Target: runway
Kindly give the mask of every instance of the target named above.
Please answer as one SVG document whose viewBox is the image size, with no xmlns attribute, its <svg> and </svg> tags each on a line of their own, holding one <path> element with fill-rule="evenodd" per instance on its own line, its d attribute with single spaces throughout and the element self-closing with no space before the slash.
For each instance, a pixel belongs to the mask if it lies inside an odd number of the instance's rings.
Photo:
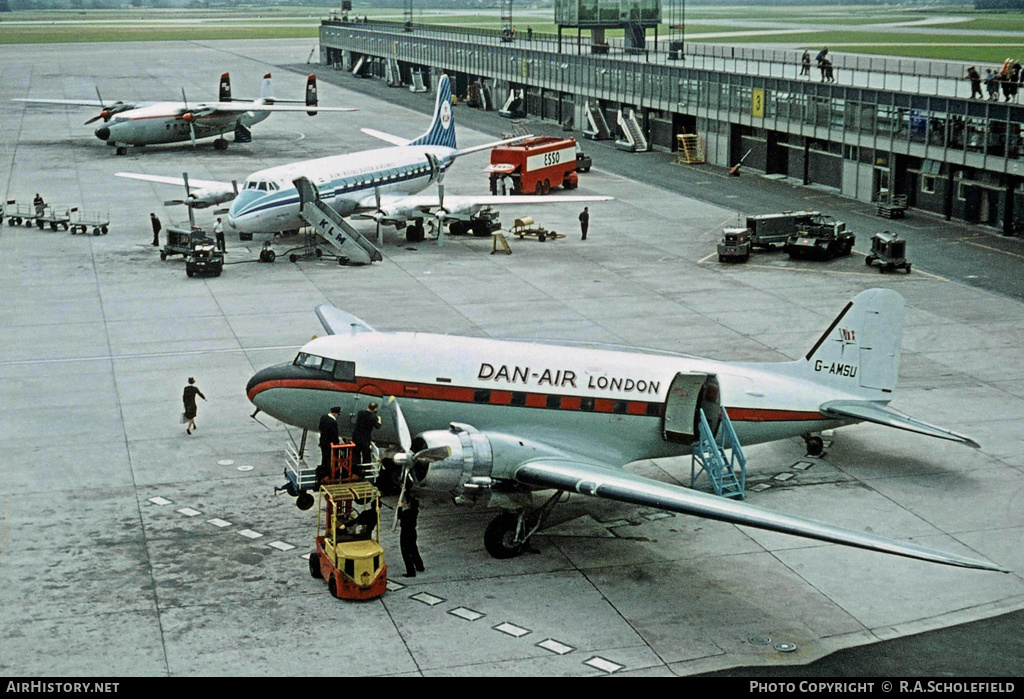
<svg viewBox="0 0 1024 699">
<path fill-rule="evenodd" d="M 168 222 L 185 220 L 175 188 L 114 178 L 121 170 L 231 181 L 273 164 L 384 145 L 358 129 L 366 125 L 410 138 L 424 130 L 432 97 L 367 85 L 348 75 L 320 81 L 321 105 L 359 107 L 352 114 L 274 115 L 253 129 L 253 143 L 218 152 L 208 144 L 139 149 L 119 158 L 92 135 L 88 111 L 12 104 L 13 97 L 91 98 L 97 85 L 113 99 L 214 98 L 219 74 L 230 70 L 236 95 L 255 94 L 263 72 L 272 71 L 278 97 L 299 99 L 311 40 L 180 42 L 0 46 L 0 100 L 9 113 L 0 123 L 0 174 L 6 199 L 27 202 L 39 191 L 51 202 L 109 213 L 110 233 L 96 237 L 5 224 L 0 229 L 0 284 L 5 296 L 0 325 L 0 454 L 0 673 L 19 676 L 304 676 L 328 665 L 337 676 L 670 676 L 809 663 L 833 652 L 1023 610 L 1024 373 L 1022 299 L 915 259 L 913 275 L 879 275 L 858 254 L 824 265 L 791 262 L 778 253 L 728 267 L 709 260 L 725 226 L 747 211 L 745 182 L 671 166 L 669 154 L 615 154 L 593 143 L 594 171 L 581 177 L 579 193 L 616 196 L 593 207 L 587 242 L 579 241 L 575 204 L 510 208 L 500 216 L 506 228 L 522 214 L 568 236 L 557 241 L 510 240 L 513 255 L 491 255 L 491 240 L 456 237 L 409 246 L 401 233 L 385 228 L 384 262 L 357 269 L 317 260 L 290 264 L 281 253 L 297 240 L 276 241 L 277 263 L 255 263 L 263 241 L 228 236 L 228 264 L 219 278 L 187 279 L 181 257 L 162 261 L 150 243 L 149 212 Z M 383 543 L 395 572 L 387 595 L 370 603 L 342 604 L 307 572 L 317 509 L 302 513 L 272 487 L 283 484 L 284 448 L 301 434 L 283 425 L 253 420 L 243 387 L 255 370 L 289 359 L 320 327 L 312 308 L 327 301 L 384 330 L 417 330 L 491 337 L 624 343 L 744 362 L 801 357 L 844 304 L 858 292 L 876 285 L 896 289 L 908 302 L 901 376 L 893 407 L 975 438 L 978 450 L 870 425 L 836 430 L 822 459 L 807 458 L 800 439 L 749 448 L 748 503 L 996 562 L 1014 572 L 1009 575 L 954 569 L 576 496 L 559 507 L 535 543 L 538 553 L 500 562 L 484 552 L 482 533 L 493 512 L 455 507 L 444 493 L 424 494 L 419 530 L 426 572 L 412 580 L 399 577 L 398 536 L 385 529 Z M 500 138 L 500 121 L 460 105 L 454 109 L 461 147 Z M 482 154 L 460 160 L 445 179 L 446 193 L 484 193 L 487 183 Z M 179 422 L 182 387 L 191 375 L 205 394 L 192 437 Z M 637 473 L 689 485 L 688 458 L 633 464 Z M 844 212 L 850 201 L 793 188 L 793 209 L 814 193 L 816 208 Z M 630 167 L 656 173 L 662 183 L 629 176 Z M 870 235 L 858 233 L 856 251 L 867 251 Z M 770 200 L 785 191 L 776 182 L 763 195 Z M 214 215 L 206 209 L 198 222 L 211 228 Z"/>
</svg>

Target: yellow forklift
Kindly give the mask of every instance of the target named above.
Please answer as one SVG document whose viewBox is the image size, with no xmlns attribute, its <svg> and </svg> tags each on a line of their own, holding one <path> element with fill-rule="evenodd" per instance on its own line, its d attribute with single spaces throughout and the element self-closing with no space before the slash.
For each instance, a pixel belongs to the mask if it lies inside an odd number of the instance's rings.
<svg viewBox="0 0 1024 699">
<path fill-rule="evenodd" d="M 314 578 L 325 579 L 332 597 L 342 599 L 365 600 L 378 597 L 386 591 L 387 568 L 384 562 L 384 551 L 380 543 L 380 492 L 368 481 L 354 479 L 320 485 L 318 525 L 315 547 L 309 558 L 310 573 Z"/>
</svg>

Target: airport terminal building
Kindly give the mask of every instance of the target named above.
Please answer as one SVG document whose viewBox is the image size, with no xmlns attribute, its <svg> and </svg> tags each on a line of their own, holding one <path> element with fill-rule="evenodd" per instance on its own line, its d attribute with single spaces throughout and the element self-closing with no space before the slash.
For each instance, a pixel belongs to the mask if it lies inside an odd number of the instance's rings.
<svg viewBox="0 0 1024 699">
<path fill-rule="evenodd" d="M 570 0 L 578 15 L 555 8 L 559 34 L 476 30 L 399 22 L 324 20 L 320 28 L 321 62 L 361 75 L 386 79 L 393 85 L 430 88 L 431 76 L 442 70 L 454 77 L 457 97 L 481 108 L 503 110 L 503 114 L 557 121 L 592 138 L 615 138 L 624 150 L 679 151 L 679 160 L 729 167 L 743 160 L 743 168 L 828 188 L 863 202 L 904 194 L 909 207 L 1012 233 L 1014 221 L 1024 221 L 1022 138 L 1024 104 L 973 99 L 964 64 L 861 56 L 832 56 L 834 79 L 826 82 L 816 66 L 803 70 L 800 51 L 689 44 L 649 35 L 658 8 L 639 2 L 633 15 L 616 15 L 604 23 L 579 17 L 584 3 Z M 604 39 L 603 25 L 625 28 L 624 38 L 616 43 Z"/>
</svg>

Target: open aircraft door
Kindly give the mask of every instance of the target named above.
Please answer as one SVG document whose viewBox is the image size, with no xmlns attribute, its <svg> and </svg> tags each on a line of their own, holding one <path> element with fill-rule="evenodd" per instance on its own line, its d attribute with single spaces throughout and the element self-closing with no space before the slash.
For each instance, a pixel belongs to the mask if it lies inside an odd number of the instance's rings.
<svg viewBox="0 0 1024 699">
<path fill-rule="evenodd" d="M 720 390 L 716 376 L 704 374 L 677 373 L 670 386 L 665 404 L 663 422 L 663 437 L 665 441 L 684 444 L 690 444 L 694 442 L 698 433 L 699 417 L 699 410 L 703 409 L 712 433 L 717 433 L 721 418 Z"/>
</svg>

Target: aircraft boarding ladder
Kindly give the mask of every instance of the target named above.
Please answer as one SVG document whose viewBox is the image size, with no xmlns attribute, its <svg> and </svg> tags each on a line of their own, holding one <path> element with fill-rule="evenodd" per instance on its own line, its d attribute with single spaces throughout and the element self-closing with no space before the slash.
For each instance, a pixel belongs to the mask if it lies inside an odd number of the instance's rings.
<svg viewBox="0 0 1024 699">
<path fill-rule="evenodd" d="M 603 111 L 600 106 L 600 102 L 588 102 L 586 107 L 587 121 L 587 127 L 583 132 L 584 136 L 592 140 L 607 140 L 612 138 Z"/>
<path fill-rule="evenodd" d="M 398 58 L 393 57 L 388 57 L 386 60 L 386 82 L 389 87 L 401 87 L 403 86 Z"/>
<path fill-rule="evenodd" d="M 316 231 L 324 239 L 337 251 L 342 262 L 347 261 L 356 264 L 369 264 L 383 259 L 381 251 L 349 224 L 335 211 L 321 201 L 317 190 L 310 180 L 303 176 L 293 181 L 300 195 L 300 214 Z"/>
<path fill-rule="evenodd" d="M 637 120 L 633 109 L 629 109 L 628 114 L 624 114 L 620 108 L 617 117 L 617 123 L 623 133 L 625 138 L 616 141 L 616 147 L 629 152 L 646 151 L 649 149 L 648 143 Z"/>
<path fill-rule="evenodd" d="M 361 55 L 358 59 L 356 63 L 353 67 L 351 71 L 352 74 L 357 77 L 367 77 L 363 74 L 363 70 L 366 63 L 366 55 Z"/>
<path fill-rule="evenodd" d="M 423 93 L 428 91 L 428 90 L 424 83 L 423 77 L 423 73 L 419 71 L 412 71 L 412 83 L 409 87 L 409 91 L 416 93 Z"/>
<path fill-rule="evenodd" d="M 700 412 L 699 440 L 693 443 L 691 465 L 691 488 L 695 488 L 695 483 L 701 472 L 706 473 L 716 495 L 743 500 L 745 496 L 745 473 L 746 459 L 725 409 L 721 407 L 722 415 L 720 429 L 722 442 L 717 442 L 702 408 Z M 726 454 L 727 448 L 730 453 Z"/>
</svg>

